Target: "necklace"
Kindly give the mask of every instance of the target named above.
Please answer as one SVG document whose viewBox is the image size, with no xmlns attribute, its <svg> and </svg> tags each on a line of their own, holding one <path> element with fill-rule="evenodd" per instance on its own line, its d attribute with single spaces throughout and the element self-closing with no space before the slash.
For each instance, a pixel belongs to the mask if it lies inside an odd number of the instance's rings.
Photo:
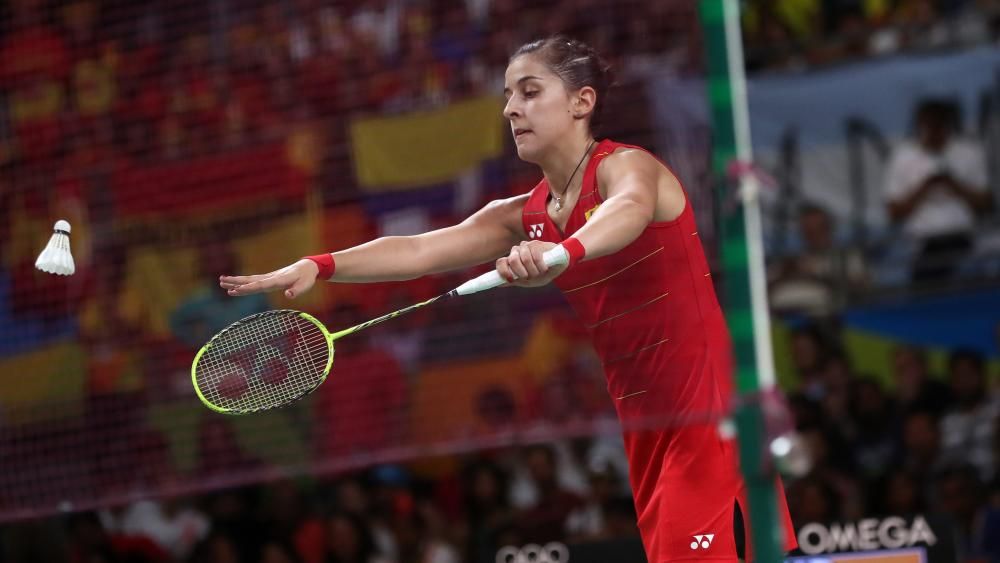
<svg viewBox="0 0 1000 563">
<path fill-rule="evenodd" d="M 562 200 L 566 193 L 575 175 L 586 158 L 595 142 L 597 141 L 593 138 L 584 153 L 560 194 L 556 195 L 554 192 L 550 192 L 555 201 L 556 212 L 560 212 L 563 208 L 563 202 Z"/>
</svg>

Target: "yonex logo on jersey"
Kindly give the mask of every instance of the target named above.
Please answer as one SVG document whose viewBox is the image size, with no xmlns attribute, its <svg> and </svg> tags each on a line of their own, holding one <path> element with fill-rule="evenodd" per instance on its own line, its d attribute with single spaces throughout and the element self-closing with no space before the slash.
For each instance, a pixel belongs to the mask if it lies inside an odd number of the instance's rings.
<svg viewBox="0 0 1000 563">
<path fill-rule="evenodd" d="M 529 226 L 529 234 L 530 238 L 534 239 L 542 237 L 544 224 L 533 224 Z"/>
<path fill-rule="evenodd" d="M 714 538 L 715 534 L 707 534 L 703 535 L 698 535 L 692 536 L 695 540 L 691 542 L 690 547 L 692 550 L 703 549 L 708 549 L 711 545 Z"/>
</svg>

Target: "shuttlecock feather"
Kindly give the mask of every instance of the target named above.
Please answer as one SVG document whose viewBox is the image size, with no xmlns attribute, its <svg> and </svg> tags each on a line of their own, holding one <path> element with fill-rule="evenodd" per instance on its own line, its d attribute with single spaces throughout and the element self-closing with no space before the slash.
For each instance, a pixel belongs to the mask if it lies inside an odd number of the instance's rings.
<svg viewBox="0 0 1000 563">
<path fill-rule="evenodd" d="M 54 226 L 54 231 L 46 247 L 36 260 L 35 267 L 44 272 L 60 275 L 72 275 L 75 271 L 75 264 L 71 253 L 69 237 L 71 226 L 66 220 L 58 220 Z"/>
</svg>

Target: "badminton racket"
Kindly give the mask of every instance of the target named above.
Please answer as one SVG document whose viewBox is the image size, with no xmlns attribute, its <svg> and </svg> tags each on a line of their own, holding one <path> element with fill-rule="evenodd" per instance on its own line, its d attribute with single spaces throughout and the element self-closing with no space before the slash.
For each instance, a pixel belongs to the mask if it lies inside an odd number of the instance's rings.
<svg viewBox="0 0 1000 563">
<path fill-rule="evenodd" d="M 248 316 L 231 324 L 214 336 L 199 350 L 192 363 L 191 375 L 194 388 L 200 400 L 210 409 L 223 414 L 248 414 L 282 407 L 307 396 L 325 381 L 333 366 L 335 341 L 439 301 L 492 289 L 507 282 L 494 270 L 468 281 L 447 293 L 331 334 L 317 318 L 302 312 L 288 309 L 268 311 Z M 549 267 L 568 263 L 568 253 L 559 245 L 543 254 L 544 263 Z"/>
</svg>

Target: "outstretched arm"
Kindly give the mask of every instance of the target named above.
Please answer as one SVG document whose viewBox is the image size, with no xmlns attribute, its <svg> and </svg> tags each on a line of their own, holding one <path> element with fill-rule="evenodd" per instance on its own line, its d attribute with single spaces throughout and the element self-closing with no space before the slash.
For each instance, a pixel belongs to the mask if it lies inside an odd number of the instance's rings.
<svg viewBox="0 0 1000 563">
<path fill-rule="evenodd" d="M 516 197 L 492 202 L 460 224 L 420 235 L 401 237 L 383 237 L 355 247 L 333 253 L 336 269 L 331 281 L 352 283 L 407 280 L 429 274 L 464 268 L 490 261 L 505 253 L 524 236 L 520 218 L 526 196 Z M 222 276 L 219 283 L 232 297 L 270 291 L 284 290 L 287 297 L 293 298 L 313 287 L 319 268 L 313 260 L 303 259 L 281 269 L 265 274 L 246 276 Z"/>
</svg>

